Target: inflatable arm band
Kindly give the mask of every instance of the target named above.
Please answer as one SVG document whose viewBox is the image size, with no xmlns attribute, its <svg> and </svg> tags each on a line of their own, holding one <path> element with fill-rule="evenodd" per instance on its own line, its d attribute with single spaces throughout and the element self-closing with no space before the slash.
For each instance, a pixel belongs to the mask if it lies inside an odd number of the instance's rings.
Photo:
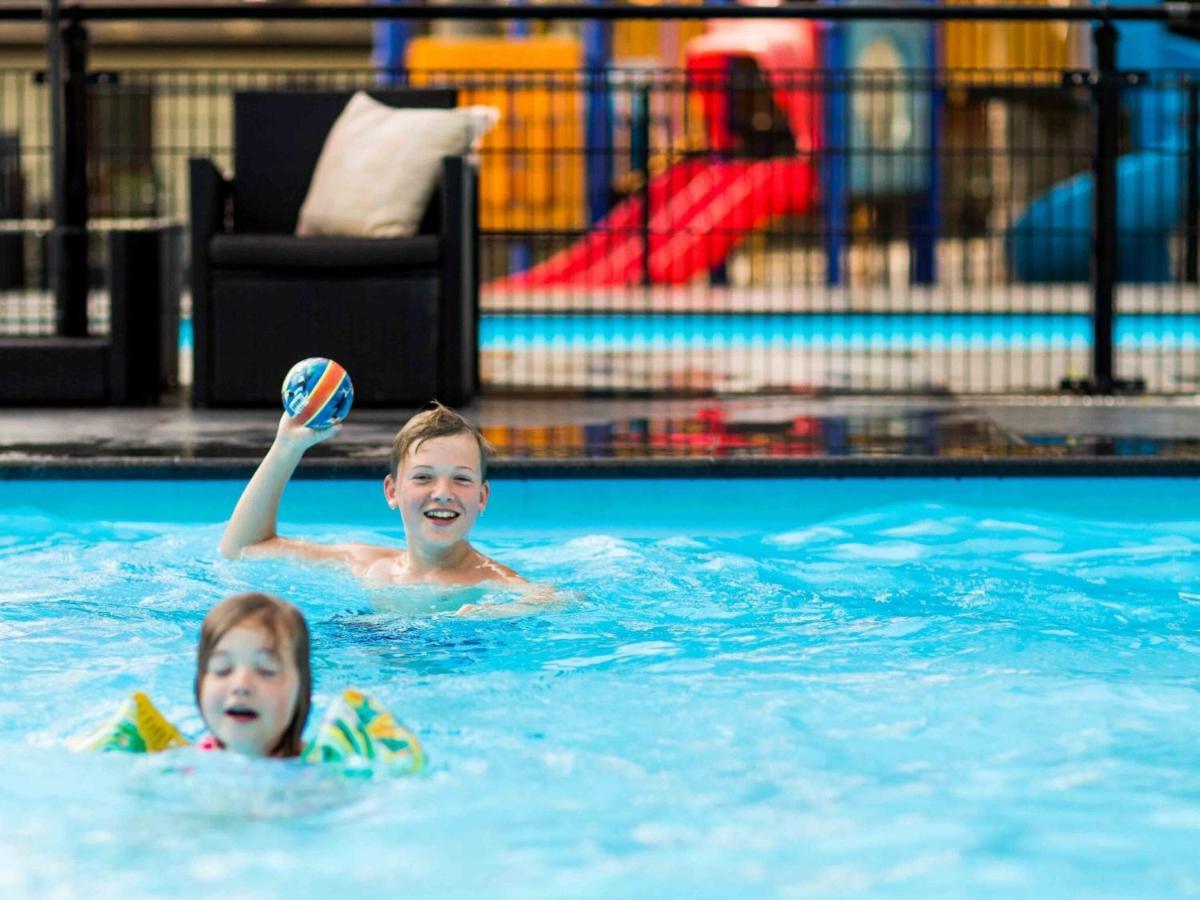
<svg viewBox="0 0 1200 900">
<path fill-rule="evenodd" d="M 381 765 L 398 774 L 413 774 L 423 769 L 425 758 L 419 739 L 369 696 L 357 690 L 347 690 L 335 699 L 319 724 L 313 739 L 302 752 L 300 758 L 307 762 L 337 763 L 347 765 L 363 762 L 373 765 Z M 75 742 L 75 749 L 93 752 L 153 753 L 190 746 L 190 742 L 154 706 L 146 694 L 137 691 L 124 703 L 115 716 L 95 732 Z"/>
</svg>

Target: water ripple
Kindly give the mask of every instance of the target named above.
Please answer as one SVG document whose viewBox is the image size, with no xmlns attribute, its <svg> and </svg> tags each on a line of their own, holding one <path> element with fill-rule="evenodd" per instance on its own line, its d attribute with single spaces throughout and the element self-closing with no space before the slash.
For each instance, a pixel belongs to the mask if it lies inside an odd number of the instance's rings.
<svg viewBox="0 0 1200 900">
<path fill-rule="evenodd" d="M 1200 592 L 1200 522 L 1059 515 L 1006 506 L 1001 496 L 989 504 L 881 501 L 846 512 L 775 511 L 770 528 L 728 520 L 720 530 L 669 535 L 649 526 L 490 534 L 486 549 L 531 577 L 558 585 L 569 599 L 544 613 L 517 619 L 475 620 L 450 615 L 463 602 L 510 603 L 503 591 L 368 590 L 341 571 L 280 561 L 230 562 L 214 557 L 219 525 L 146 521 L 66 522 L 28 508 L 3 510 L 0 545 L 0 808 L 0 893 L 73 895 L 100 883 L 113 895 L 154 893 L 169 882 L 181 896 L 210 895 L 215 883 L 276 884 L 282 871 L 299 872 L 311 893 L 397 893 L 418 883 L 431 893 L 475 895 L 619 896 L 629 889 L 661 896 L 824 896 L 849 892 L 895 896 L 1178 896 L 1200 879 L 1194 857 L 1200 777 Z M 215 598 L 246 588 L 271 590 L 299 602 L 312 625 L 317 714 L 344 686 L 367 688 L 421 734 L 432 761 L 428 778 L 366 786 L 268 767 L 173 770 L 178 762 L 82 757 L 62 751 L 65 740 L 94 726 L 131 690 L 146 689 L 189 734 L 201 727 L 190 694 L 199 620 Z M 331 526 L 316 523 L 304 535 L 332 537 Z M 393 533 L 360 531 L 364 541 Z"/>
</svg>

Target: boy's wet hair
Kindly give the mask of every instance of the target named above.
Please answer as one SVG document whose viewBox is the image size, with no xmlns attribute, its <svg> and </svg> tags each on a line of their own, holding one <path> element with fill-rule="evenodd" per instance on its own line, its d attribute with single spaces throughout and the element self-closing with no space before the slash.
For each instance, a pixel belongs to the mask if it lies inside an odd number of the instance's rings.
<svg viewBox="0 0 1200 900">
<path fill-rule="evenodd" d="M 409 453 L 414 451 L 426 440 L 463 434 L 469 434 L 474 438 L 479 448 L 481 481 L 486 481 L 488 463 L 494 452 L 494 448 L 474 425 L 456 411 L 436 401 L 432 402 L 409 419 L 396 435 L 392 444 L 389 463 L 389 473 L 395 478 L 403 461 Z"/>
<path fill-rule="evenodd" d="M 277 651 L 283 654 L 285 646 L 290 648 L 299 677 L 299 683 L 295 710 L 277 745 L 267 755 L 278 757 L 296 757 L 302 752 L 302 735 L 310 709 L 312 685 L 309 630 L 302 613 L 293 605 L 277 597 L 264 593 L 252 592 L 227 597 L 210 609 L 202 624 L 197 657 L 197 667 L 194 687 L 197 705 L 200 706 L 200 686 L 216 646 L 227 633 L 239 625 L 262 627 L 274 637 Z"/>
</svg>

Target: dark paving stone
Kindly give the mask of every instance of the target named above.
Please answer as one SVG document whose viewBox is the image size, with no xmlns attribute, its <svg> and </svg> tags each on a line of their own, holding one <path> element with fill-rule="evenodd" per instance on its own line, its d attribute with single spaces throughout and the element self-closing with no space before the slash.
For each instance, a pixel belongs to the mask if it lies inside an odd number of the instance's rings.
<svg viewBox="0 0 1200 900">
<path fill-rule="evenodd" d="M 923 399 L 752 397 L 721 400 L 537 400 L 487 399 L 464 409 L 497 447 L 496 475 L 524 477 L 613 475 L 866 474 L 959 474 L 1046 471 L 1187 474 L 1200 465 L 1200 413 L 1194 400 L 1042 398 L 961 401 L 943 397 Z M 69 477 L 73 472 L 244 478 L 269 447 L 278 419 L 275 410 L 193 410 L 177 400 L 159 407 L 136 409 L 0 409 L 0 477 Z M 414 410 L 355 409 L 340 436 L 312 449 L 302 466 L 305 477 L 375 477 L 383 473 L 392 436 Z"/>
</svg>

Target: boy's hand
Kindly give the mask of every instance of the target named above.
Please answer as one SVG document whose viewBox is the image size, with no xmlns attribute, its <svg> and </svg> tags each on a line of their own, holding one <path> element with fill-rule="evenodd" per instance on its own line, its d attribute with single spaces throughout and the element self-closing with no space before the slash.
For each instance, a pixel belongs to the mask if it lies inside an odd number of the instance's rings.
<svg viewBox="0 0 1200 900">
<path fill-rule="evenodd" d="M 477 619 L 505 618 L 529 615 L 545 610 L 549 607 L 562 605 L 574 599 L 579 599 L 575 595 L 558 591 L 551 584 L 534 582 L 522 585 L 520 594 L 515 600 L 505 603 L 464 604 L 454 611 L 451 615 Z"/>
<path fill-rule="evenodd" d="M 492 619 L 518 617 L 532 614 L 538 610 L 531 606 L 517 602 L 505 604 L 465 604 L 453 612 L 452 616 L 476 619 Z"/>
<path fill-rule="evenodd" d="M 277 444 L 298 450 L 303 452 L 315 445 L 331 438 L 340 432 L 342 426 L 338 424 L 322 430 L 316 430 L 300 424 L 285 411 L 280 419 L 275 440 Z"/>
</svg>

